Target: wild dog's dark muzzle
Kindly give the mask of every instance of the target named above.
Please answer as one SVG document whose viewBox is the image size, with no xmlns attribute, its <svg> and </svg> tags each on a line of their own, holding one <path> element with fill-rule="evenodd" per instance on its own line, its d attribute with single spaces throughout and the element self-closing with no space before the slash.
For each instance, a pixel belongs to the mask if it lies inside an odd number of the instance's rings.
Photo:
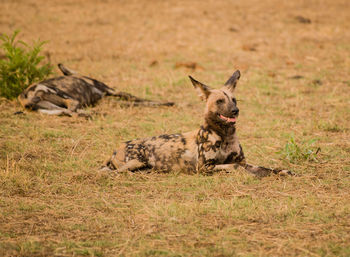
<svg viewBox="0 0 350 257">
<path fill-rule="evenodd" d="M 233 110 L 232 108 L 231 114 L 234 116 L 237 116 L 239 114 L 239 110 L 236 106 Z"/>
</svg>

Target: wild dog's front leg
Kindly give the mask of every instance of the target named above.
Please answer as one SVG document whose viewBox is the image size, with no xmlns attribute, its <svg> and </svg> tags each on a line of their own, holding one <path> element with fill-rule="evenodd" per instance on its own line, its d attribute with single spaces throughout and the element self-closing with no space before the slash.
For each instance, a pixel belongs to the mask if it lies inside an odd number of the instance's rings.
<svg viewBox="0 0 350 257">
<path fill-rule="evenodd" d="M 280 169 L 275 169 L 267 168 L 246 163 L 245 157 L 244 156 L 242 147 L 240 145 L 240 149 L 241 153 L 240 152 L 241 157 L 240 159 L 236 161 L 236 163 L 250 173 L 255 175 L 259 177 L 263 177 L 268 176 L 271 174 L 286 175 L 295 175 L 294 173 L 288 170 Z"/>
<path fill-rule="evenodd" d="M 206 161 L 206 162 L 202 160 L 197 163 L 196 172 L 205 175 L 213 175 L 213 174 L 215 171 L 215 167 L 216 167 L 214 163 Z"/>
<path fill-rule="evenodd" d="M 267 168 L 260 166 L 253 165 L 246 163 L 246 161 L 243 150 L 240 144 L 239 145 L 239 151 L 237 152 L 232 152 L 229 156 L 225 162 L 225 164 L 220 165 L 216 165 L 214 169 L 215 171 L 224 170 L 228 172 L 232 172 L 233 170 L 238 168 L 240 166 L 244 168 L 245 170 L 254 175 L 259 177 L 263 177 L 267 176 L 271 174 L 288 175 L 293 175 L 295 174 L 288 170 L 277 169 L 273 169 Z"/>
<path fill-rule="evenodd" d="M 198 149 L 198 159 L 196 168 L 196 172 L 199 173 L 206 175 L 212 175 L 214 171 L 216 159 L 216 149 L 217 147 L 212 142 L 208 140 L 209 135 L 208 131 L 200 131 L 197 136 L 196 143 L 197 141 Z"/>
<path fill-rule="evenodd" d="M 287 175 L 295 175 L 294 173 L 288 170 L 278 169 L 264 168 L 266 167 L 252 165 L 245 162 L 242 162 L 238 164 L 248 171 L 248 172 L 260 177 L 264 177 L 270 175 L 270 174 Z"/>
<path fill-rule="evenodd" d="M 45 93 L 37 94 L 40 98 L 43 101 L 47 101 L 55 105 L 59 106 L 63 108 L 66 108 L 72 112 L 76 112 L 78 108 L 80 108 L 80 102 L 74 99 L 68 98 L 63 97 L 64 93 L 60 92 L 54 93 L 49 93 L 51 92 Z"/>
<path fill-rule="evenodd" d="M 63 116 L 61 115 L 72 117 L 81 117 L 90 118 L 92 117 L 88 114 L 87 114 L 81 110 L 77 110 L 77 112 L 74 112 L 68 109 L 60 107 L 48 101 L 41 101 L 36 104 L 35 108 L 41 113 L 52 115 Z"/>
<path fill-rule="evenodd" d="M 235 163 L 237 164 L 223 164 L 215 165 L 215 168 L 214 166 L 213 171 L 217 172 L 222 171 L 228 172 L 228 173 L 232 172 L 238 168 L 239 166 L 239 164 Z"/>
<path fill-rule="evenodd" d="M 56 115 L 60 116 L 61 115 L 65 115 L 70 117 L 74 116 L 74 112 L 71 111 L 65 108 L 60 107 L 48 101 L 40 101 L 35 105 L 35 109 L 42 113 L 52 115 Z"/>
<path fill-rule="evenodd" d="M 261 177 L 265 177 L 271 175 L 269 174 L 288 175 L 295 175 L 294 173 L 288 170 L 266 168 L 261 166 L 257 166 L 245 163 L 246 162 L 240 162 L 242 163 L 229 164 L 215 165 L 215 167 L 212 171 L 222 171 L 231 172 L 236 169 L 240 166 L 242 167 L 250 173 L 256 176 Z"/>
</svg>

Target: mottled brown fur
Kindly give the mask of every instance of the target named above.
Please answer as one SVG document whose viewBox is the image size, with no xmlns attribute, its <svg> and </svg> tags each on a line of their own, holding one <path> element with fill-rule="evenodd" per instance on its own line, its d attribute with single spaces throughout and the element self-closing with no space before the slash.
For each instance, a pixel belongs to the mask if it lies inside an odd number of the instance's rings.
<svg viewBox="0 0 350 257">
<path fill-rule="evenodd" d="M 222 170 L 231 171 L 239 166 L 243 167 L 249 172 L 258 176 L 266 176 L 272 173 L 279 174 L 293 174 L 287 170 L 276 170 L 252 165 L 246 163 L 243 151 L 238 139 L 235 126 L 239 111 L 234 94 L 235 87 L 240 77 L 240 72 L 237 70 L 230 78 L 221 89 L 212 89 L 190 77 L 193 84 L 202 99 L 206 101 L 206 106 L 204 114 L 204 122 L 200 128 L 191 132 L 181 134 L 163 135 L 150 138 L 133 140 L 123 143 L 106 162 L 102 170 L 132 171 L 144 169 L 152 169 L 160 171 L 183 170 L 206 174 L 210 174 L 216 171 Z"/>
<path fill-rule="evenodd" d="M 65 67 L 61 64 L 57 65 L 64 75 L 39 82 L 29 86 L 20 94 L 18 98 L 23 107 L 33 110 L 37 110 L 44 113 L 58 115 L 65 115 L 72 116 L 76 115 L 87 116 L 81 109 L 87 106 L 93 106 L 102 98 L 106 95 L 118 97 L 122 100 L 131 101 L 134 105 L 155 106 L 159 106 L 161 105 L 170 106 L 174 104 L 171 102 L 160 102 L 143 99 L 124 92 L 117 92 L 103 83 L 94 79 L 81 75 Z"/>
</svg>

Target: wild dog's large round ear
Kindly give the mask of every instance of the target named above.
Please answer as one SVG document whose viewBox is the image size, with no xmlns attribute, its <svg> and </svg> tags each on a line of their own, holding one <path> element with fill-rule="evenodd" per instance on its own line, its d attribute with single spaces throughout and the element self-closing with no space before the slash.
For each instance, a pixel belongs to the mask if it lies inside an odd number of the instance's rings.
<svg viewBox="0 0 350 257">
<path fill-rule="evenodd" d="M 229 88 L 230 91 L 234 91 L 234 90 L 236 86 L 237 82 L 239 79 L 241 75 L 239 70 L 236 70 L 233 74 L 227 81 L 225 84 L 225 86 Z"/>
<path fill-rule="evenodd" d="M 189 76 L 190 79 L 192 83 L 198 94 L 202 100 L 206 100 L 210 94 L 210 90 L 211 90 L 209 87 Z"/>
</svg>

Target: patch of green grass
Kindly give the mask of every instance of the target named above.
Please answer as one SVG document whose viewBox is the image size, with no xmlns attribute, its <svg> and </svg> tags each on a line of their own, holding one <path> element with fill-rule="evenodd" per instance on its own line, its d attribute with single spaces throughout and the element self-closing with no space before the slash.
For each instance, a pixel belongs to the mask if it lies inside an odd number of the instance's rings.
<svg viewBox="0 0 350 257">
<path fill-rule="evenodd" d="M 16 30 L 11 36 L 5 35 L 7 34 L 0 35 L 0 39 L 2 42 L 1 47 L 4 52 L 5 58 L 0 60 L 0 96 L 10 99 L 17 97 L 26 87 L 35 82 L 42 80 L 52 73 L 52 67 L 50 63 L 41 65 L 40 64 L 45 57 L 40 55 L 42 47 L 45 43 L 39 41 L 30 46 L 21 40 L 15 41 L 17 35 L 20 31 Z"/>
<path fill-rule="evenodd" d="M 304 141 L 298 144 L 295 140 L 293 135 L 282 150 L 278 152 L 282 157 L 292 163 L 298 163 L 306 161 L 313 161 L 317 162 L 317 155 L 320 150 L 322 150 L 318 147 L 315 147 L 314 144 L 317 140 L 316 139 L 312 139 L 307 141 Z"/>
</svg>

